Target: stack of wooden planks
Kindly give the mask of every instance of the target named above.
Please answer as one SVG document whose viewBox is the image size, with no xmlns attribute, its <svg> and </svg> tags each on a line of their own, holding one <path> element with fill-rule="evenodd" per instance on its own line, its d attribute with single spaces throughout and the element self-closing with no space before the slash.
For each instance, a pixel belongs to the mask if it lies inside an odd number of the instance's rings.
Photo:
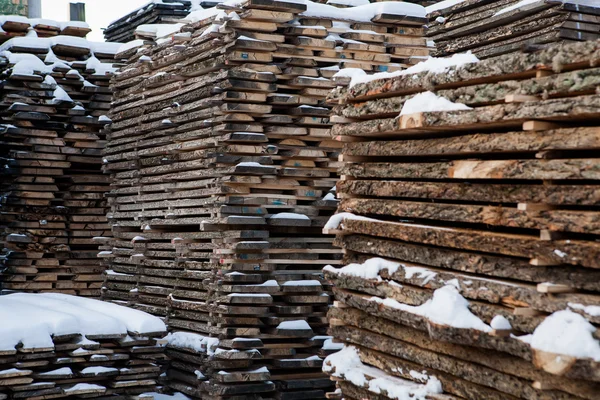
<svg viewBox="0 0 600 400">
<path fill-rule="evenodd" d="M 109 179 L 101 171 L 101 152 L 105 142 L 103 127 L 110 121 L 106 116 L 111 102 L 110 78 L 116 68 L 102 61 L 114 57 L 119 45 L 108 43 L 94 43 L 78 37 L 64 36 L 38 38 L 30 34 L 27 38 L 12 38 L 0 47 L 0 77 L 3 83 L 0 98 L 0 156 L 1 170 L 0 241 L 2 245 L 0 286 L 2 290 L 31 291 L 37 292 L 54 291 L 85 296 L 100 297 L 104 268 L 98 256 L 98 244 L 111 234 L 106 218 L 106 200 L 103 193 L 109 191 Z"/>
<path fill-rule="evenodd" d="M 0 327 L 0 398 L 10 400 L 97 398 L 109 400 L 129 399 L 136 400 L 141 399 L 140 394 L 156 391 L 158 377 L 165 359 L 164 348 L 157 340 L 166 334 L 166 327 L 160 319 L 139 311 L 95 300 L 59 294 L 12 294 L 0 297 L 0 317 L 3 321 Z"/>
<path fill-rule="evenodd" d="M 600 184 L 598 152 L 600 148 L 599 41 L 555 45 L 531 54 L 515 53 L 468 64 L 458 59 L 432 59 L 414 69 L 420 72 L 365 82 L 333 91 L 328 100 L 337 105 L 332 133 L 343 142 L 341 180 L 337 185 L 339 211 L 326 226 L 325 233 L 337 233 L 335 244 L 344 249 L 344 268 L 325 267 L 325 274 L 333 283 L 336 302 L 329 314 L 332 335 L 346 346 L 342 352 L 325 360 L 324 367 L 338 383 L 345 399 L 392 399 L 402 390 L 419 398 L 444 399 L 597 399 L 600 388 L 600 313 Z"/>
<path fill-rule="evenodd" d="M 115 181 L 111 196 L 112 251 L 104 253 L 112 265 L 106 276 L 104 297 L 164 317 L 172 331 L 195 332 L 188 339 L 170 343 L 169 352 L 174 360 L 168 373 L 172 387 L 196 398 L 213 399 L 272 396 L 275 389 L 281 399 L 322 399 L 333 384 L 321 373 L 322 358 L 318 356 L 324 344 L 331 288 L 321 277 L 324 265 L 340 263 L 341 253 L 320 231 L 338 205 L 330 189 L 335 185 L 340 143 L 330 140 L 330 107 L 322 103 L 335 83 L 331 77 L 343 66 L 353 65 L 371 72 L 385 67 L 401 69 L 404 64 L 388 65 L 397 41 L 408 40 L 424 45 L 425 39 L 413 37 L 422 31 L 424 8 L 406 3 L 373 4 L 347 11 L 320 4 L 262 0 L 248 0 L 235 7 L 223 6 L 190 14 L 193 23 L 181 29 L 180 39 L 133 51 L 127 67 L 112 82 L 115 98 L 111 112 L 112 124 L 105 153 L 105 169 Z M 199 344 L 190 348 L 187 342 L 210 343 L 210 349 Z M 411 33 L 398 33 L 404 27 Z"/>
<path fill-rule="evenodd" d="M 188 15 L 192 8 L 192 2 L 189 0 L 163 0 L 159 1 L 151 1 L 145 5 L 110 23 L 104 31 L 104 36 L 106 41 L 123 43 L 131 41 L 136 38 L 135 32 L 138 26 L 148 24 L 171 24 L 176 23 L 183 18 Z M 202 7 L 213 7 L 217 2 L 204 1 L 199 4 Z"/>
<path fill-rule="evenodd" d="M 436 49 L 434 56 L 445 56 L 469 50 L 480 58 L 486 58 L 523 50 L 537 50 L 552 43 L 594 40 L 600 38 L 600 4 L 593 0 L 533 0 L 466 0 L 462 1 L 446 0 L 428 7 L 428 16 L 430 20 L 428 36 L 435 41 Z"/>
<path fill-rule="evenodd" d="M 23 16 L 9 15 L 1 15 L 0 20 L 0 44 L 13 38 L 26 36 L 30 30 L 34 31 L 38 37 L 51 37 L 60 35 L 84 38 L 91 30 L 88 24 L 84 22 L 78 21 L 59 22 L 47 19 L 29 19 Z"/>
</svg>

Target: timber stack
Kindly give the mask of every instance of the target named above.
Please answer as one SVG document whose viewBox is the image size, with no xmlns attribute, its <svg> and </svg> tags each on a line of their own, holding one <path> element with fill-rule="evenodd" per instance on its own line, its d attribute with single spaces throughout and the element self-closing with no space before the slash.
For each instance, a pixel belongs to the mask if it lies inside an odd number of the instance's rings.
<svg viewBox="0 0 600 400">
<path fill-rule="evenodd" d="M 600 84 L 600 40 L 551 46 L 539 52 L 527 54 L 516 53 L 479 61 L 469 54 L 443 59 L 431 59 L 403 75 L 365 82 L 333 91 L 328 100 L 336 105 L 333 135 L 343 142 L 341 178 L 337 185 L 339 211 L 326 226 L 325 233 L 337 233 L 335 244 L 344 249 L 344 268 L 325 267 L 325 276 L 333 282 L 336 302 L 330 311 L 330 333 L 347 347 L 324 361 L 324 368 L 337 381 L 345 399 L 393 399 L 400 392 L 435 399 L 596 399 L 600 389 L 600 345 L 598 338 L 600 295 L 600 165 L 596 153 L 600 147 L 600 96 L 596 94 Z"/>
<path fill-rule="evenodd" d="M 158 377 L 165 360 L 164 349 L 159 339 L 166 335 L 166 327 L 160 319 L 139 311 L 96 300 L 54 293 L 48 294 L 28 294 L 20 293 L 0 296 L 0 313 L 3 323 L 0 329 L 0 399 L 13 400 L 56 399 L 79 399 L 84 398 L 140 400 L 153 398 L 141 394 L 156 391 Z"/>
<path fill-rule="evenodd" d="M 416 48 L 425 46 L 421 25 L 425 22 L 423 7 L 404 3 L 371 4 L 348 11 L 321 4 L 263 0 L 248 0 L 233 8 L 224 5 L 190 14 L 187 19 L 196 21 L 182 28 L 177 40 L 127 53 L 131 55 L 127 68 L 113 79 L 115 98 L 110 115 L 113 121 L 105 155 L 105 169 L 113 178 L 110 219 L 113 229 L 111 267 L 106 276 L 104 298 L 164 317 L 175 336 L 166 349 L 172 361 L 168 374 L 171 388 L 196 398 L 211 399 L 251 398 L 322 399 L 333 385 L 321 370 L 323 356 L 336 346 L 325 337 L 331 289 L 321 276 L 324 265 L 340 263 L 341 253 L 320 231 L 338 205 L 330 189 L 335 185 L 340 143 L 330 140 L 330 107 L 324 104 L 325 97 L 336 84 L 332 78 L 342 67 L 351 65 L 370 72 L 384 68 L 401 69 L 405 64 L 388 64 L 404 39 Z"/>
<path fill-rule="evenodd" d="M 76 21 L 59 22 L 46 19 L 29 19 L 23 16 L 11 15 L 2 15 L 0 18 L 0 43 L 3 43 L 13 38 L 22 37 L 26 36 L 32 28 L 38 37 L 42 37 L 67 36 L 84 38 L 91 30 L 86 22 Z"/>
<path fill-rule="evenodd" d="M 112 64 L 101 61 L 113 60 L 119 44 L 89 42 L 83 38 L 63 35 L 43 38 L 36 36 L 37 30 L 33 24 L 26 37 L 11 38 L 0 46 L 0 78 L 3 84 L 0 99 L 0 154 L 2 165 L 0 191 L 2 202 L 0 206 L 1 280 L 0 286 L 3 291 L 25 291 L 34 292 L 57 291 L 70 294 L 99 297 L 105 268 L 98 256 L 98 244 L 111 234 L 106 218 L 106 200 L 103 193 L 109 191 L 109 179 L 101 171 L 101 151 L 105 143 L 104 125 L 110 122 L 106 116 L 111 102 L 110 76 L 116 69 Z"/>
<path fill-rule="evenodd" d="M 194 9 L 190 0 L 162 0 L 160 1 L 153 1 L 110 23 L 104 31 L 105 41 L 125 43 L 136 39 L 135 31 L 141 25 L 177 24 Z M 221 1 L 202 1 L 198 6 L 202 8 L 211 7 Z"/>
<path fill-rule="evenodd" d="M 428 33 L 429 38 L 435 41 L 436 49 L 434 55 L 439 57 L 469 51 L 482 59 L 520 51 L 535 51 L 554 43 L 595 40 L 600 38 L 600 3 L 592 0 L 536 0 L 466 0 L 458 2 L 454 0 L 447 0 L 433 5 L 427 8 L 430 21 Z"/>
</svg>

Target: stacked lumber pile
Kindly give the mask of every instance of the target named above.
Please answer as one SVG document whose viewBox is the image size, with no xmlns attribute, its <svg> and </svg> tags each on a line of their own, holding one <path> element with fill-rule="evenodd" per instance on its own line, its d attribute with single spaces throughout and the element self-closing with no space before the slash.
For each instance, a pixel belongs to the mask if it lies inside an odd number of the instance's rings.
<svg viewBox="0 0 600 400">
<path fill-rule="evenodd" d="M 157 380 L 161 370 L 159 363 L 164 363 L 164 347 L 156 340 L 166 335 L 166 327 L 160 319 L 139 311 L 95 300 L 60 294 L 13 294 L 0 297 L 0 315 L 3 322 L 0 328 L 0 398 L 11 400 L 61 398 L 138 399 L 140 394 L 155 391 Z"/>
<path fill-rule="evenodd" d="M 27 37 L 10 39 L 0 47 L 0 78 L 3 84 L 0 99 L 0 158 L 1 173 L 0 194 L 2 198 L 0 207 L 1 289 L 34 292 L 57 291 L 69 294 L 99 297 L 105 268 L 98 256 L 98 243 L 111 234 L 106 218 L 106 200 L 103 193 L 109 191 L 109 179 L 101 171 L 101 152 L 105 142 L 104 125 L 110 122 L 106 116 L 111 102 L 110 77 L 117 68 L 101 61 L 114 57 L 119 45 L 108 43 L 94 43 L 78 37 L 62 36 L 38 38 L 31 29 Z"/>
<path fill-rule="evenodd" d="M 125 43 L 136 39 L 135 32 L 138 26 L 150 24 L 171 24 L 178 23 L 181 19 L 185 17 L 193 10 L 192 1 L 188 0 L 163 0 L 159 1 L 152 1 L 140 8 L 135 10 L 113 22 L 104 30 L 105 41 Z M 202 8 L 214 6 L 221 1 L 202 1 L 198 6 Z"/>
<path fill-rule="evenodd" d="M 436 49 L 434 56 L 445 56 L 469 50 L 482 59 L 523 50 L 537 50 L 552 43 L 594 40 L 600 38 L 600 4 L 593 0 L 536 0 L 502 0 L 498 1 L 484 0 L 466 0 L 462 1 L 448 0 L 428 7 L 428 16 L 430 20 L 428 36 L 435 41 Z"/>
<path fill-rule="evenodd" d="M 330 300 L 330 285 L 323 282 L 321 269 L 328 264 L 338 264 L 342 254 L 320 230 L 338 205 L 330 189 L 335 185 L 340 143 L 330 140 L 330 107 L 322 103 L 335 83 L 331 77 L 343 66 L 353 65 L 371 72 L 387 65 L 391 54 L 381 40 L 402 35 L 393 33 L 406 19 L 407 29 L 422 30 L 411 24 L 423 23 L 424 8 L 404 3 L 371 4 L 349 12 L 322 4 L 256 0 L 248 0 L 234 10 L 226 6 L 191 14 L 195 22 L 181 29 L 189 34 L 187 41 L 174 41 L 133 52 L 126 69 L 112 80 L 115 98 L 110 115 L 113 121 L 105 155 L 105 170 L 114 177 L 110 216 L 114 237 L 103 297 L 164 317 L 171 329 L 196 333 L 189 341 L 208 341 L 216 348 L 186 347 L 186 341 L 171 343 L 169 351 L 174 361 L 169 372 L 172 387 L 194 397 L 218 399 L 279 391 L 280 398 L 323 398 L 331 383 L 321 372 L 322 359 L 318 355 L 326 340 L 326 313 Z"/>
<path fill-rule="evenodd" d="M 9 15 L 2 15 L 0 18 L 0 44 L 8 40 L 13 38 L 26 36 L 32 28 L 38 37 L 51 37 L 60 35 L 84 38 L 91 30 L 87 23 L 79 21 L 58 22 L 53 20 L 45 19 L 29 19 L 23 16 Z"/>
<path fill-rule="evenodd" d="M 335 112 L 341 123 L 334 125 L 331 132 L 343 142 L 341 178 L 336 187 L 340 202 L 339 211 L 326 226 L 325 233 L 337 233 L 335 244 L 344 249 L 344 268 L 325 267 L 325 274 L 333 283 L 336 302 L 329 315 L 331 325 L 329 333 L 347 346 L 342 352 L 325 360 L 324 367 L 338 382 L 345 399 L 396 399 L 399 393 L 409 393 L 418 398 L 445 399 L 596 399 L 600 390 L 600 284 L 600 178 L 597 152 L 600 147 L 599 40 L 581 43 L 556 45 L 532 54 L 513 54 L 478 62 L 468 55 L 445 60 L 433 59 L 413 69 L 422 71 L 358 84 L 332 92 L 329 100 L 337 104 Z"/>
</svg>

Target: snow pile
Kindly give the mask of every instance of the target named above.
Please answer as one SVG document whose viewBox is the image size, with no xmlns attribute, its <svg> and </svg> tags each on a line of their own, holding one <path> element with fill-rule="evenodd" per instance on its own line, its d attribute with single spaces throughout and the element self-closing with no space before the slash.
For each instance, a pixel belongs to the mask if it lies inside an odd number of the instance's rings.
<svg viewBox="0 0 600 400">
<path fill-rule="evenodd" d="M 373 221 L 378 222 L 378 220 L 366 217 L 356 215 L 351 213 L 343 212 L 344 213 L 339 213 L 332 216 L 330 218 L 324 227 L 325 230 L 339 229 L 341 224 L 344 219 L 354 220 L 369 221 Z"/>
<path fill-rule="evenodd" d="M 517 9 L 524 6 L 535 3 L 539 3 L 541 4 L 544 2 L 541 0 L 523 0 L 510 6 L 502 9 L 493 15 L 494 16 L 495 16 L 509 12 Z"/>
<path fill-rule="evenodd" d="M 492 320 L 490 324 L 491 328 L 495 330 L 511 330 L 512 328 L 511 324 L 510 323 L 505 317 L 500 315 L 496 315 Z"/>
<path fill-rule="evenodd" d="M 485 332 L 489 332 L 493 329 L 486 324 L 468 309 L 469 302 L 460 294 L 455 286 L 451 285 L 447 285 L 434 291 L 432 299 L 427 300 L 424 304 L 417 306 L 406 305 L 391 298 L 382 299 L 378 297 L 372 297 L 370 300 L 384 305 L 393 308 L 412 313 L 423 317 L 435 323 L 446 325 L 456 328 L 469 329 L 474 329 Z"/>
<path fill-rule="evenodd" d="M 343 349 L 344 346 L 343 343 L 334 343 L 332 338 L 330 338 L 325 340 L 323 344 L 322 349 L 326 351 L 337 351 Z"/>
<path fill-rule="evenodd" d="M 14 47 L 18 47 L 27 48 L 50 51 L 51 47 L 58 45 L 80 48 L 91 50 L 95 46 L 96 48 L 109 49 L 116 47 L 116 44 L 106 45 L 108 46 L 98 46 L 98 44 L 91 42 L 84 38 L 62 35 L 46 38 L 39 38 L 32 29 L 25 37 L 19 37 L 13 38 L 7 41 L 0 46 L 0 51 L 9 50 Z"/>
<path fill-rule="evenodd" d="M 7 22 L 13 22 L 17 23 L 30 24 L 30 20 L 27 18 L 23 16 L 11 15 L 3 15 L 1 16 L 0 17 L 0 26 Z"/>
<path fill-rule="evenodd" d="M 120 53 L 127 51 L 131 49 L 138 48 L 144 45 L 145 41 L 141 39 L 137 39 L 123 44 L 118 48 L 117 54 Z"/>
<path fill-rule="evenodd" d="M 312 332 L 312 329 L 308 323 L 304 320 L 295 320 L 293 321 L 285 321 L 280 323 L 277 327 L 277 329 L 284 330 L 311 330 Z"/>
<path fill-rule="evenodd" d="M 333 193 L 327 193 L 322 199 L 322 200 L 329 201 L 333 200 L 334 201 L 338 201 Z"/>
<path fill-rule="evenodd" d="M 330 5 L 323 4 L 305 0 L 286 1 L 297 4 L 306 4 L 307 10 L 299 14 L 300 17 L 322 18 L 329 19 L 362 22 L 370 22 L 372 18 L 379 14 L 391 14 L 401 16 L 407 16 L 425 18 L 426 14 L 425 8 L 419 5 L 403 2 L 386 2 L 368 3 L 368 0 L 333 0 L 336 4 L 359 5 L 355 7 L 345 8 L 340 8 Z M 208 19 L 216 16 L 223 11 L 215 8 L 199 9 L 188 14 L 184 20 L 192 23 Z M 238 7 L 243 3 L 239 0 L 229 0 L 222 3 L 225 6 Z"/>
<path fill-rule="evenodd" d="M 58 369 L 46 372 L 38 373 L 38 374 L 42 376 L 47 375 L 62 375 L 60 376 L 68 375 L 72 375 L 73 373 L 70 367 L 64 367 Z"/>
<path fill-rule="evenodd" d="M 52 104 L 58 104 L 62 102 L 68 102 L 72 103 L 73 101 L 70 97 L 65 90 L 60 87 L 52 76 L 48 75 L 46 77 L 44 82 L 47 83 L 55 85 L 56 87 L 53 93 L 53 98 L 51 101 Z"/>
<path fill-rule="evenodd" d="M 331 5 L 340 5 L 353 7 L 362 6 L 370 3 L 369 0 L 328 0 L 326 4 Z"/>
<path fill-rule="evenodd" d="M 166 331 L 166 327 L 163 321 L 156 317 L 144 312 L 121 306 L 111 303 L 85 298 L 60 294 L 54 293 L 43 294 L 44 296 L 63 301 L 86 309 L 92 312 L 107 315 L 119 321 L 126 327 L 127 331 L 141 334 L 148 333 L 156 333 Z"/>
<path fill-rule="evenodd" d="M 237 164 L 236 163 L 236 167 L 248 167 L 267 168 L 271 168 L 271 166 L 265 165 L 263 165 L 257 162 L 241 162 Z"/>
<path fill-rule="evenodd" d="M 154 392 L 148 392 L 142 394 L 138 396 L 135 396 L 141 399 L 152 396 L 154 400 L 190 400 L 190 398 L 185 395 L 181 393 L 177 392 L 172 395 L 170 395 Z"/>
<path fill-rule="evenodd" d="M 592 305 L 590 305 L 586 306 L 581 304 L 575 303 L 568 303 L 568 307 L 574 310 L 578 310 L 582 311 L 586 314 L 596 317 L 600 316 L 600 306 Z"/>
<path fill-rule="evenodd" d="M 81 371 L 82 374 L 92 374 L 96 375 L 105 373 L 116 372 L 120 371 L 116 368 L 100 366 L 93 366 L 91 367 L 87 367 L 82 370 Z"/>
<path fill-rule="evenodd" d="M 446 73 L 451 68 L 456 68 L 467 64 L 479 62 L 479 59 L 469 51 L 470 52 L 455 54 L 447 58 L 439 58 L 431 57 L 405 70 L 401 71 L 404 75 L 414 74 L 423 72 L 436 73 Z"/>
<path fill-rule="evenodd" d="M 569 310 L 563 310 L 554 313 L 547 317 L 534 331 L 531 340 L 531 348 L 547 352 L 579 358 L 590 358 L 597 362 L 600 362 L 600 342 L 594 338 L 593 334 L 597 329 L 582 316 Z"/>
<path fill-rule="evenodd" d="M 343 68 L 333 75 L 333 78 L 349 78 L 358 80 L 368 75 L 367 74 L 364 70 L 363 70 L 359 68 Z"/>
<path fill-rule="evenodd" d="M 423 280 L 422 285 L 426 284 L 438 274 L 424 267 L 417 267 L 407 266 L 403 264 L 376 257 L 367 260 L 361 264 L 355 263 L 349 264 L 341 268 L 337 269 L 328 264 L 323 270 L 332 273 L 357 277 L 365 279 L 376 279 L 382 281 L 380 275 L 382 270 L 387 270 L 390 275 L 395 274 L 402 267 L 406 279 L 411 279 L 414 275 Z"/>
<path fill-rule="evenodd" d="M 297 280 L 295 281 L 288 281 L 282 284 L 283 287 L 306 286 L 309 286 L 320 287 L 322 283 L 317 280 Z"/>
<path fill-rule="evenodd" d="M 113 42 L 90 42 L 89 43 L 91 51 L 95 53 L 111 54 L 116 55 L 122 45 L 121 43 Z"/>
<path fill-rule="evenodd" d="M 429 14 L 435 11 L 442 10 L 464 2 L 466 0 L 445 0 L 436 3 L 432 5 L 425 7 L 427 14 Z"/>
<path fill-rule="evenodd" d="M 90 71 L 94 71 L 95 74 L 100 75 L 104 75 L 108 73 L 111 74 L 116 72 L 117 68 L 113 67 L 112 64 L 103 63 L 94 56 L 91 56 L 86 62 L 86 70 Z"/>
<path fill-rule="evenodd" d="M 64 22 L 60 22 L 60 26 L 61 30 L 68 28 L 91 29 L 90 28 L 89 24 L 83 21 L 66 21 Z"/>
<path fill-rule="evenodd" d="M 426 14 L 425 8 L 419 5 L 403 2 L 379 2 L 362 5 L 357 7 L 345 8 L 339 8 L 325 4 L 315 3 L 311 1 L 306 1 L 307 10 L 299 15 L 304 17 L 321 18 L 362 22 L 370 22 L 372 18 L 379 14 L 391 14 L 401 16 L 407 16 L 425 18 Z"/>
<path fill-rule="evenodd" d="M 470 110 L 473 109 L 461 103 L 455 103 L 443 97 L 438 96 L 432 92 L 428 91 L 416 95 L 405 102 L 399 115 L 407 115 L 422 112 L 436 112 L 447 111 Z"/>
<path fill-rule="evenodd" d="M 361 360 L 357 349 L 352 346 L 346 346 L 340 351 L 330 355 L 326 358 L 323 364 L 323 371 L 331 373 L 333 376 L 343 378 L 358 386 L 377 394 L 383 394 L 391 399 L 404 400 L 425 400 L 431 395 L 443 393 L 441 383 L 436 377 L 423 375 L 426 384 L 420 384 L 407 380 L 391 376 L 376 368 L 363 364 Z"/>
<path fill-rule="evenodd" d="M 221 13 L 222 15 L 223 10 L 216 9 L 216 7 L 205 9 L 200 9 L 193 11 L 185 17 L 183 21 L 187 22 L 192 23 L 208 19 L 209 18 L 214 17 Z M 223 4 L 229 3 L 228 1 Z"/>
<path fill-rule="evenodd" d="M 136 34 L 150 36 L 156 38 L 161 38 L 169 36 L 179 32 L 184 25 L 185 24 L 179 23 L 174 24 L 146 24 L 138 26 L 135 31 Z"/>
<path fill-rule="evenodd" d="M 15 346 L 22 344 L 24 348 L 53 348 L 52 336 L 57 335 L 77 334 L 90 335 L 125 335 L 129 332 L 148 333 L 167 331 L 164 323 L 158 318 L 143 312 L 114 304 L 86 298 L 54 293 L 46 294 L 13 294 L 0 297 L 0 320 L 5 321 L 0 327 L 0 350 L 14 350 Z"/>
<path fill-rule="evenodd" d="M 285 212 L 284 213 L 280 213 L 270 216 L 270 219 L 288 219 L 305 220 L 309 220 L 311 219 L 307 216 L 303 214 Z"/>
<path fill-rule="evenodd" d="M 401 265 L 400 263 L 389 261 L 382 258 L 372 258 L 361 264 L 355 263 L 349 264 L 341 268 L 336 269 L 330 265 L 326 266 L 323 270 L 337 274 L 353 276 L 365 279 L 376 279 L 381 280 L 380 273 L 383 270 L 387 270 L 389 274 L 394 274 Z"/>
<path fill-rule="evenodd" d="M 214 354 L 214 348 L 219 344 L 219 339 L 217 338 L 206 337 L 198 334 L 183 332 L 178 332 L 174 333 L 169 333 L 167 340 L 170 346 L 188 349 L 201 353 L 206 353 L 210 355 Z"/>
</svg>

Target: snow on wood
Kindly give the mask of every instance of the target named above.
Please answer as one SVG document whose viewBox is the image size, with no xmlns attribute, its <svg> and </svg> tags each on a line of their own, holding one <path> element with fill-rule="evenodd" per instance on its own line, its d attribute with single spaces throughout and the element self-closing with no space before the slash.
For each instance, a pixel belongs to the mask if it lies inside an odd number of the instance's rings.
<svg viewBox="0 0 600 400">
<path fill-rule="evenodd" d="M 505 317 L 500 315 L 495 315 L 490 324 L 491 328 L 495 330 L 511 330 L 512 328 L 511 324 L 510 323 Z"/>
<path fill-rule="evenodd" d="M 445 9 L 464 2 L 467 0 L 443 0 L 445 1 L 440 1 L 436 2 L 433 4 L 425 7 L 427 14 L 433 13 L 434 11 L 443 10 Z"/>
<path fill-rule="evenodd" d="M 293 213 L 279 213 L 277 214 L 272 215 L 268 218 L 273 219 L 290 219 L 305 220 L 309 220 L 311 219 L 307 216 L 303 214 Z"/>
<path fill-rule="evenodd" d="M 350 213 L 345 212 L 343 213 L 339 213 L 331 216 L 327 223 L 325 224 L 324 229 L 328 230 L 331 229 L 338 229 L 341 225 L 341 224 L 345 219 L 350 220 L 364 220 L 377 221 L 376 219 L 368 218 L 360 216 Z"/>
<path fill-rule="evenodd" d="M 168 343 L 170 346 L 193 350 L 196 352 L 212 354 L 219 343 L 219 339 L 217 338 L 206 337 L 198 334 L 183 332 L 177 332 L 171 333 L 167 336 Z"/>
<path fill-rule="evenodd" d="M 53 348 L 52 336 L 69 334 L 96 335 L 124 335 L 128 332 L 148 333 L 165 332 L 166 328 L 163 322 L 159 319 L 143 312 L 116 305 L 95 300 L 60 294 L 13 294 L 0 297 L 1 310 L 6 310 L 3 320 L 12 322 L 4 328 L 0 328 L 0 342 L 3 350 L 8 350 L 21 344 L 26 348 Z M 24 329 L 25 324 L 30 324 L 31 329 Z M 15 314 L 8 313 L 9 309 Z"/>
<path fill-rule="evenodd" d="M 324 362 L 323 369 L 326 372 L 330 372 L 333 376 L 346 379 L 357 387 L 364 388 L 373 393 L 380 394 L 384 394 L 387 398 L 399 400 L 426 400 L 429 396 L 442 393 L 442 386 L 439 380 L 433 376 L 427 376 L 426 384 L 417 384 L 408 380 L 395 377 L 387 374 L 381 370 L 367 365 L 362 362 L 357 348 L 352 346 L 345 346 L 342 350 L 327 357 Z"/>
<path fill-rule="evenodd" d="M 596 331 L 596 327 L 589 323 L 584 317 L 569 310 L 564 310 L 555 313 L 545 318 L 543 322 L 536 328 L 531 339 L 531 346 L 533 349 L 540 350 L 558 355 L 569 356 L 582 359 L 591 359 L 600 363 L 600 341 L 593 336 Z"/>
<path fill-rule="evenodd" d="M 423 112 L 435 112 L 448 111 L 467 110 L 471 110 L 472 108 L 460 103 L 454 103 L 445 98 L 438 96 L 432 92 L 428 91 L 419 94 L 406 101 L 403 106 L 400 115 L 408 115 Z"/>
<path fill-rule="evenodd" d="M 503 8 L 499 11 L 494 14 L 494 16 L 495 16 L 509 12 L 513 10 L 515 10 L 530 4 L 538 3 L 540 4 L 544 2 L 541 0 L 522 0 L 508 7 Z"/>
<path fill-rule="evenodd" d="M 467 53 L 456 66 L 441 63 L 430 70 L 415 66 L 415 73 L 335 89 L 328 98 L 335 106 L 333 136 L 343 141 L 338 213 L 351 212 L 356 218 L 337 217 L 335 243 L 344 249 L 344 264 L 325 267 L 324 275 L 334 286 L 335 303 L 327 312 L 334 341 L 356 346 L 363 365 L 382 368 L 397 377 L 419 383 L 438 370 L 443 392 L 437 398 L 518 398 L 531 389 L 566 393 L 574 398 L 593 397 L 597 387 L 600 313 L 597 261 L 600 254 L 593 221 L 598 217 L 598 201 L 587 202 L 597 186 L 570 177 L 556 185 L 542 185 L 537 174 L 551 164 L 548 180 L 579 163 L 578 152 L 598 148 L 600 144 L 581 144 L 587 129 L 597 130 L 598 96 L 559 82 L 596 73 L 591 63 L 600 48 L 596 41 L 545 45 L 533 52 L 504 54 L 474 62 Z M 445 32 L 452 36 L 453 26 L 464 23 L 473 43 L 487 34 L 478 19 L 488 18 L 506 5 L 474 0 L 449 9 L 445 28 L 431 23 L 442 43 Z M 580 12 L 567 3 L 544 2 L 537 13 L 515 9 L 498 17 L 516 21 L 503 32 L 523 45 L 514 27 L 531 27 L 547 18 L 568 21 L 563 12 Z M 364 381 L 353 382 L 351 375 L 336 378 L 344 396 L 366 399 Z M 569 122 L 569 127 L 545 124 L 539 131 L 540 120 Z M 569 149 L 559 155 L 546 152 L 550 149 Z M 549 135 L 555 135 L 556 144 L 548 146 Z M 490 49 L 497 48 L 495 30 Z M 549 35 L 555 35 L 554 25 L 548 24 Z M 580 114 L 580 106 L 587 109 L 585 117 Z M 556 106 L 561 112 L 545 112 Z M 589 170 L 578 164 L 575 171 Z"/>
<path fill-rule="evenodd" d="M 457 69 L 466 65 L 479 62 L 478 58 L 469 52 L 465 53 L 455 54 L 451 57 L 443 58 L 430 57 L 404 70 L 394 72 L 390 73 L 386 72 L 382 72 L 369 75 L 351 71 L 348 71 L 348 75 L 351 77 L 350 88 L 359 84 L 371 82 L 377 80 L 385 79 L 428 72 L 435 74 L 441 74 L 446 73 L 451 69 Z"/>
<path fill-rule="evenodd" d="M 277 329 L 284 330 L 312 330 L 309 324 L 304 320 L 296 320 L 294 321 L 285 321 L 280 323 L 277 327 Z"/>
<path fill-rule="evenodd" d="M 339 8 L 323 4 L 306 1 L 307 10 L 300 14 L 305 17 L 331 18 L 329 19 L 363 22 L 370 22 L 377 14 L 389 14 L 401 16 L 408 16 L 424 18 L 426 15 L 425 8 L 419 5 L 403 2 L 382 2 L 372 3 L 350 8 Z"/>
<path fill-rule="evenodd" d="M 372 297 L 370 300 L 387 306 L 419 315 L 433 322 L 457 328 L 479 330 L 485 332 L 489 332 L 491 328 L 469 310 L 469 303 L 458 291 L 453 285 L 448 285 L 434 291 L 432 299 L 428 300 L 423 304 L 419 306 L 412 306 L 401 303 L 391 298 L 382 299 L 377 297 Z"/>
</svg>

